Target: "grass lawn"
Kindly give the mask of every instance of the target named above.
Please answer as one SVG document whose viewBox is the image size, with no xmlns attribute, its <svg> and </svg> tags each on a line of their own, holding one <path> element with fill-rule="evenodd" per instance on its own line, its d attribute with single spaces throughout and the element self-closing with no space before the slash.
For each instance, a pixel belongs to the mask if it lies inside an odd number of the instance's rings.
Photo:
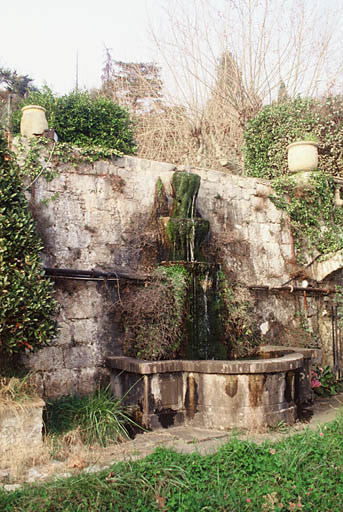
<svg viewBox="0 0 343 512">
<path fill-rule="evenodd" d="M 306 431 L 275 443 L 266 442 L 261 445 L 235 439 L 221 448 L 216 454 L 202 456 L 198 454 L 182 455 L 169 450 L 159 449 L 143 460 L 114 464 L 111 469 L 94 474 L 83 474 L 70 478 L 38 485 L 28 485 L 14 492 L 0 491 L 0 512 L 55 512 L 87 511 L 91 512 L 124 511 L 217 511 L 237 512 L 242 511 L 274 511 L 343 512 L 343 414 L 338 419 L 316 431 Z"/>
</svg>

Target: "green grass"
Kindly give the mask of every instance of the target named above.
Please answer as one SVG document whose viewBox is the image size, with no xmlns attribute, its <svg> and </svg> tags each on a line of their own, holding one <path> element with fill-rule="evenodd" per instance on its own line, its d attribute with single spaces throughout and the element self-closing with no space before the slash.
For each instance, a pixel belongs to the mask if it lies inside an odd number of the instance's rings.
<svg viewBox="0 0 343 512">
<path fill-rule="evenodd" d="M 108 387 L 105 389 L 99 389 L 90 395 L 84 396 L 66 396 L 51 402 L 47 403 L 45 424 L 47 433 L 53 436 L 59 436 L 77 429 L 83 442 L 88 445 L 97 443 L 105 447 L 108 443 L 112 443 L 130 438 L 130 427 L 137 427 L 136 423 L 131 419 L 128 410 L 122 405 L 122 400 L 114 397 Z"/>
<path fill-rule="evenodd" d="M 89 475 L 82 475 L 41 485 L 26 486 L 22 489 L 9 493 L 0 491 L 0 511 L 5 512 L 55 512 L 98 511 L 149 512 L 157 510 L 195 512 L 201 511 L 230 512 L 250 511 L 255 512 L 282 512 L 296 510 L 316 512 L 341 512 L 343 508 L 343 416 L 321 430 L 303 432 L 276 443 L 265 442 L 261 445 L 235 439 L 221 448 L 216 454 L 204 456 L 198 454 L 182 455 L 166 449 L 159 449 L 143 460 L 126 463 L 117 463 L 109 470 Z"/>
</svg>

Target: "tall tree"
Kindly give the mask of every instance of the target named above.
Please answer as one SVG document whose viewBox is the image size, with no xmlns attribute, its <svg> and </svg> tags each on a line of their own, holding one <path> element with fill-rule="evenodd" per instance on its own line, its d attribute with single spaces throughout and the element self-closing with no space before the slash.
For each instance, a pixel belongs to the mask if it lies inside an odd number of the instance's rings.
<svg viewBox="0 0 343 512">
<path fill-rule="evenodd" d="M 322 0 L 285 0 L 278 2 L 271 0 L 171 0 L 166 7 L 162 33 L 152 27 L 153 38 L 160 57 L 169 75 L 168 105 L 183 106 L 187 119 L 183 119 L 178 130 L 180 140 L 189 142 L 189 149 L 185 163 L 199 163 L 206 166 L 231 167 L 230 158 L 235 153 L 240 157 L 240 147 L 242 143 L 242 130 L 247 120 L 255 115 L 262 105 L 276 100 L 282 78 L 291 98 L 297 95 L 315 96 L 340 87 L 338 81 L 342 76 L 341 72 L 339 23 L 342 18 L 342 7 L 338 0 L 327 3 Z M 169 125 L 166 121 L 160 127 L 161 132 Z M 182 156 L 175 153 L 175 163 Z"/>
<path fill-rule="evenodd" d="M 31 91 L 35 89 L 32 84 L 33 80 L 27 75 L 19 75 L 16 70 L 12 71 L 11 70 L 0 67 L 0 85 L 5 86 L 5 90 L 9 93 L 16 95 L 23 98 Z"/>
<path fill-rule="evenodd" d="M 161 103 L 163 83 L 160 74 L 160 68 L 153 62 L 146 63 L 142 62 L 137 63 L 118 61 L 112 58 L 109 48 L 105 48 L 105 61 L 103 69 L 101 93 L 129 109 L 133 114 L 140 114 L 149 112 L 159 107 Z"/>
<path fill-rule="evenodd" d="M 27 75 L 20 75 L 15 71 L 6 68 L 0 67 L 0 125 L 5 131 L 10 132 L 11 130 L 11 115 L 13 110 L 13 106 L 17 104 L 21 100 L 26 97 L 29 93 L 37 89 L 32 84 L 33 80 Z"/>
</svg>

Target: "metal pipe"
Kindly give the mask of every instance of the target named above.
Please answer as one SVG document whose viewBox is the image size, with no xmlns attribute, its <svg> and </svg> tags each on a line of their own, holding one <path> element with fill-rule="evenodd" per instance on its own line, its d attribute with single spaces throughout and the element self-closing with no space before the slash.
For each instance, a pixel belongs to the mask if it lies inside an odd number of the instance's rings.
<svg viewBox="0 0 343 512">
<path fill-rule="evenodd" d="M 92 280 L 119 280 L 119 278 L 125 279 L 140 280 L 138 281 L 145 280 L 149 277 L 148 275 L 131 272 L 128 272 L 124 270 L 119 270 L 108 272 L 96 270 L 64 269 L 66 268 L 54 268 L 44 267 L 45 274 L 49 277 L 56 278 L 62 278 Z"/>
<path fill-rule="evenodd" d="M 255 290 L 276 291 L 287 291 L 291 293 L 296 292 L 316 293 L 321 294 L 327 295 L 329 294 L 336 293 L 335 289 L 330 289 L 310 287 L 292 286 L 291 285 L 285 286 L 273 287 L 265 285 L 259 285 L 257 286 L 249 286 L 249 289 Z"/>
</svg>

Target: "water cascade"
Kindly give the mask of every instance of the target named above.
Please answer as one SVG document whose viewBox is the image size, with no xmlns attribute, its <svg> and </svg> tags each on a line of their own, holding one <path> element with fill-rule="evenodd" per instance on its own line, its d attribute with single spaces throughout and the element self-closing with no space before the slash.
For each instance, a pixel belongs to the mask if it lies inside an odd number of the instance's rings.
<svg viewBox="0 0 343 512">
<path fill-rule="evenodd" d="M 209 232 L 209 221 L 200 217 L 196 207 L 196 201 L 200 185 L 200 176 L 189 172 L 174 172 L 172 183 L 174 200 L 172 214 L 167 225 L 167 232 L 171 246 L 171 251 L 169 264 L 179 264 L 184 266 L 191 275 L 191 283 L 189 295 L 189 301 L 188 342 L 185 348 L 185 358 L 190 359 L 222 359 L 227 357 L 227 352 L 220 342 L 220 336 L 221 324 L 220 320 L 218 291 L 219 283 L 219 265 L 206 262 L 201 250 Z"/>
</svg>

